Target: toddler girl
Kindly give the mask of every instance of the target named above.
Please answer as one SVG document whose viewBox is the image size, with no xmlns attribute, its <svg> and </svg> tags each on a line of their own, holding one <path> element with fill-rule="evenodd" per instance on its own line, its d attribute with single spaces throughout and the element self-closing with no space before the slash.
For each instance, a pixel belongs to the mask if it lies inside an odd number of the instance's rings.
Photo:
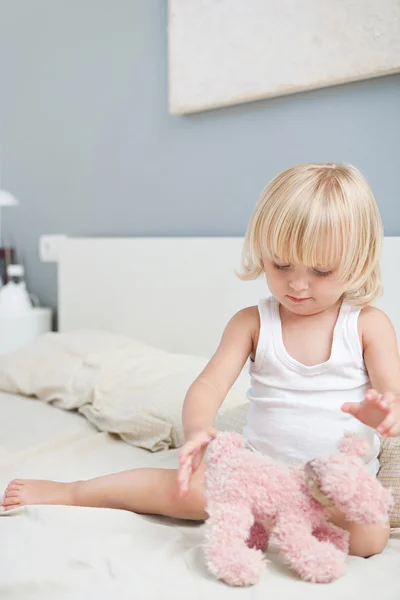
<svg viewBox="0 0 400 600">
<path fill-rule="evenodd" d="M 228 391 L 250 357 L 249 407 L 244 433 L 249 449 L 287 462 L 308 461 L 319 455 L 333 452 L 339 439 L 349 430 L 368 436 L 371 451 L 365 462 L 373 474 L 378 472 L 379 439 L 375 430 L 386 436 L 400 435 L 400 364 L 396 336 L 391 322 L 383 312 L 370 306 L 380 293 L 379 260 L 382 237 L 382 226 L 375 200 L 365 179 L 354 167 L 330 164 L 305 164 L 292 167 L 275 177 L 261 194 L 248 228 L 244 246 L 242 279 L 251 279 L 264 275 L 272 296 L 238 312 L 227 325 L 218 348 L 208 364 L 187 392 L 183 408 L 184 444 L 180 452 L 179 471 L 163 469 L 135 469 L 89 480 L 69 483 L 15 479 L 7 486 L 2 505 L 7 510 L 23 504 L 60 504 L 124 509 L 140 513 L 160 514 L 183 519 L 203 520 L 206 516 L 203 489 L 205 447 L 216 433 L 212 423 Z M 350 531 L 350 553 L 360 556 L 368 556 L 381 552 L 388 541 L 389 524 L 365 525 L 348 522 L 335 507 L 330 514 L 331 523 Z"/>
</svg>

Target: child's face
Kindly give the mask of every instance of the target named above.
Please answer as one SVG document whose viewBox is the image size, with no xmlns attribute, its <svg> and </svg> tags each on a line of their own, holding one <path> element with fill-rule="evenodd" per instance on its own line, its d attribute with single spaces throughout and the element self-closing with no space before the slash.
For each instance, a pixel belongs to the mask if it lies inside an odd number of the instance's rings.
<svg viewBox="0 0 400 600">
<path fill-rule="evenodd" d="M 265 274 L 270 293 L 286 308 L 295 314 L 308 315 L 318 313 L 334 306 L 340 299 L 346 290 L 346 286 L 338 280 L 337 271 L 332 267 L 322 266 L 315 268 L 300 264 L 288 264 L 277 258 L 273 260 L 267 259 L 263 260 Z"/>
</svg>

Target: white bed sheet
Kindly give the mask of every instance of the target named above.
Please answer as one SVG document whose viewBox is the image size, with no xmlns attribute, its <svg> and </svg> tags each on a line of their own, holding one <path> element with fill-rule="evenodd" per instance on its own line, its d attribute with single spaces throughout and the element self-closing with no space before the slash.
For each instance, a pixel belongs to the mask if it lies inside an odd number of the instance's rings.
<svg viewBox="0 0 400 600">
<path fill-rule="evenodd" d="M 215 580 L 208 574 L 204 564 L 201 549 L 203 525 L 108 509 L 48 506 L 31 506 L 14 510 L 0 515 L 0 598 L 5 600 L 114 599 L 198 598 L 258 600 L 277 596 L 281 599 L 351 600 L 358 594 L 365 599 L 397 600 L 400 596 L 400 531 L 394 531 L 388 546 L 382 555 L 367 560 L 349 557 L 346 575 L 333 584 L 319 585 L 302 582 L 288 571 L 272 548 L 262 581 L 254 587 L 235 589 Z M 11 478 L 50 478 L 62 481 L 92 477 L 138 466 L 157 466 L 173 468 L 177 465 L 177 450 L 153 454 L 133 447 L 112 436 L 98 432 L 79 415 L 41 404 L 35 400 L 0 393 L 0 487 L 4 488 Z"/>
<path fill-rule="evenodd" d="M 94 427 L 83 417 L 76 412 L 69 412 L 55 409 L 49 404 L 40 402 L 35 398 L 30 398 L 0 392 L 0 455 L 7 453 L 19 453 L 42 444 L 58 441 L 63 437 L 76 434 L 91 433 L 95 431 Z"/>
</svg>

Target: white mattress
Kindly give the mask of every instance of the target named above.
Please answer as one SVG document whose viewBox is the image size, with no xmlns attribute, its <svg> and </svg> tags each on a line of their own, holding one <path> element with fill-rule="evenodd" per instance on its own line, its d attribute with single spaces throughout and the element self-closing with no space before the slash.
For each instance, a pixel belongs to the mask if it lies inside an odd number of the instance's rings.
<svg viewBox="0 0 400 600">
<path fill-rule="evenodd" d="M 259 584 L 251 588 L 233 589 L 213 579 L 206 571 L 201 550 L 203 525 L 108 509 L 96 509 L 73 507 L 34 506 L 21 508 L 0 515 L 0 596 L 1 600 L 115 599 L 198 598 L 258 600 L 277 596 L 281 599 L 353 600 L 357 594 L 364 599 L 398 600 L 400 596 L 400 531 L 393 532 L 388 547 L 382 555 L 367 560 L 349 557 L 346 575 L 338 581 L 327 585 L 310 584 L 299 580 L 288 571 L 272 548 L 264 574 Z M 0 393 L 0 485 L 4 488 L 11 478 L 52 478 L 60 481 L 92 477 L 138 466 L 176 467 L 177 451 L 154 454 L 132 447 L 118 439 L 96 431 L 81 416 L 65 412 L 34 400 Z"/>
</svg>

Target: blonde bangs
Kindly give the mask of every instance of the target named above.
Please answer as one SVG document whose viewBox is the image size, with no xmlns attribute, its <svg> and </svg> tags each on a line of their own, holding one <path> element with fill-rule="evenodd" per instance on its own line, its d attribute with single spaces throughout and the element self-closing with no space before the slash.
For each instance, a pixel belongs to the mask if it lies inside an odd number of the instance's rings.
<svg viewBox="0 0 400 600">
<path fill-rule="evenodd" d="M 300 214 L 298 210 L 295 215 L 288 214 L 284 219 L 271 219 L 265 226 L 264 234 L 261 239 L 261 244 L 260 248 L 262 256 L 271 260 L 277 259 L 288 264 L 301 263 L 315 268 L 322 267 L 327 269 L 337 266 L 337 257 L 343 255 L 344 241 L 342 231 L 329 227 L 324 219 L 320 219 L 318 214 L 312 215 Z M 342 272 L 342 264 L 339 268 Z"/>
<path fill-rule="evenodd" d="M 354 167 L 327 165 L 299 165 L 282 173 L 269 184 L 260 197 L 247 231 L 243 251 L 243 273 L 239 276 L 243 279 L 255 279 L 262 271 L 263 258 L 278 259 L 288 264 L 299 263 L 315 268 L 336 269 L 341 282 L 349 284 L 348 300 L 356 304 L 365 304 L 375 299 L 380 290 L 379 268 L 378 264 L 382 235 L 382 226 L 378 210 L 371 191 L 361 174 Z"/>
</svg>

